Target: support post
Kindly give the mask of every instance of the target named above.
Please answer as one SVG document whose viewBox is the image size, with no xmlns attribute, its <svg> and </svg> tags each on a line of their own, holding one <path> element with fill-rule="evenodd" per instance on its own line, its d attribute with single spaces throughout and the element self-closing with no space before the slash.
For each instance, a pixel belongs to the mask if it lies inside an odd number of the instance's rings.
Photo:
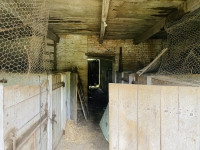
<svg viewBox="0 0 200 150">
<path fill-rule="evenodd" d="M 4 85 L 0 84 L 0 149 L 3 150 L 4 150 L 4 139 L 3 124 L 3 115 L 4 117 L 3 112 L 4 112 L 3 109 L 3 86 Z"/>
<path fill-rule="evenodd" d="M 52 132 L 52 75 L 49 75 L 48 78 L 48 85 L 49 83 L 48 88 L 49 86 L 48 91 L 48 126 L 47 124 L 48 130 L 47 128 L 48 134 L 48 146 L 47 144 L 48 150 L 52 150 L 52 135 L 53 137 Z"/>
</svg>

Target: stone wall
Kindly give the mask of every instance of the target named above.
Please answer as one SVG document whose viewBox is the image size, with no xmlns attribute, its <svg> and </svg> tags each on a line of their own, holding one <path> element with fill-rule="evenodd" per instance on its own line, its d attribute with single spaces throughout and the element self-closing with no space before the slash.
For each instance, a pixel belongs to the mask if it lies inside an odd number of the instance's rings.
<svg viewBox="0 0 200 150">
<path fill-rule="evenodd" d="M 57 46 L 57 69 L 65 71 L 69 70 L 73 67 L 77 66 L 79 72 L 81 77 L 82 82 L 84 86 L 85 95 L 87 96 L 87 78 L 88 68 L 87 57 L 84 53 L 110 54 L 114 54 L 115 58 L 113 62 L 113 83 L 116 79 L 115 72 L 118 71 L 119 50 L 122 46 L 122 53 L 123 59 L 122 57 L 123 67 L 124 71 L 131 71 L 135 72 L 140 69 L 154 59 L 157 54 L 164 48 L 163 45 L 164 45 L 162 40 L 149 40 L 146 42 L 136 45 L 133 44 L 132 40 L 104 40 L 103 45 L 99 44 L 98 40 L 98 36 L 93 36 L 73 35 L 61 35 L 60 38 L 60 42 Z"/>
</svg>

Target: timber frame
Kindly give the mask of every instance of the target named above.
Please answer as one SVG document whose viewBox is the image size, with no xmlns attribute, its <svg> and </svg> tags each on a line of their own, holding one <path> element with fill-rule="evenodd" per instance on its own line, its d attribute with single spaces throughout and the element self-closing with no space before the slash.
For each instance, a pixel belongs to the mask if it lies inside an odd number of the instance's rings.
<svg viewBox="0 0 200 150">
<path fill-rule="evenodd" d="M 110 1 L 111 0 L 103 0 L 102 6 L 102 10 L 101 23 L 101 27 L 100 36 L 99 43 L 102 44 L 103 43 L 104 33 L 105 35 L 105 30 L 107 25 L 106 22 L 108 14 L 109 7 Z"/>
<path fill-rule="evenodd" d="M 185 14 L 196 9 L 200 6 L 200 0 L 188 0 L 184 2 L 177 8 L 177 9 L 171 12 L 168 16 L 164 18 L 146 31 L 136 38 L 134 40 L 134 44 L 138 44 L 142 42 L 143 42 L 148 39 L 155 34 L 159 32 L 164 28 L 165 24 L 169 22 L 178 20 L 182 18 Z"/>
</svg>

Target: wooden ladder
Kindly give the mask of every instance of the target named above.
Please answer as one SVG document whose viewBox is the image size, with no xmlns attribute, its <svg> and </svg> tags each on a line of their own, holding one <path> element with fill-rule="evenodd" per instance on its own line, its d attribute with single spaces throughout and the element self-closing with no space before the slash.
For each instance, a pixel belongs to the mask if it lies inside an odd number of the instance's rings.
<svg viewBox="0 0 200 150">
<path fill-rule="evenodd" d="M 86 104 L 84 95 L 81 82 L 80 81 L 79 79 L 78 86 L 78 97 L 80 101 L 83 113 L 86 120 L 87 120 L 89 112 Z"/>
</svg>

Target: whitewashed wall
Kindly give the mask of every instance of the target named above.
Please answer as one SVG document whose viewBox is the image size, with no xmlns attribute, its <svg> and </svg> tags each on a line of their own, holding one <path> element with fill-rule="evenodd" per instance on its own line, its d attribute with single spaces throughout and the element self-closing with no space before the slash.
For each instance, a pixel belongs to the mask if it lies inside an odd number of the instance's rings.
<svg viewBox="0 0 200 150">
<path fill-rule="evenodd" d="M 200 87 L 172 86 L 157 86 L 122 84 L 110 84 L 109 92 L 109 147 L 110 150 L 180 150 L 198 150 L 200 143 Z"/>
<path fill-rule="evenodd" d="M 12 85 L 12 76 L 9 76 L 9 82 L 4 84 L 5 85 L 0 84 L 0 150 L 13 150 L 13 141 L 9 135 L 14 134 L 16 141 L 16 149 L 25 150 L 33 149 L 38 150 L 52 150 L 52 140 L 53 136 L 52 131 L 52 99 L 53 95 L 52 88 L 52 75 L 40 75 L 40 80 L 38 76 L 32 76 L 32 79 L 38 84 L 30 84 L 30 83 L 23 85 L 16 84 Z M 65 128 L 65 124 L 67 119 L 69 119 L 70 112 L 69 107 L 70 109 L 70 73 L 61 73 L 61 81 L 65 83 L 65 87 L 61 87 L 61 94 L 59 97 L 61 102 L 61 106 L 60 114 L 62 119 L 58 121 L 60 121 L 62 130 L 66 129 Z"/>
<path fill-rule="evenodd" d="M 47 115 L 48 109 L 48 91 L 46 90 L 48 85 L 46 80 L 41 86 L 30 85 L 24 86 L 8 86 L 4 88 L 4 94 L 3 98 L 4 106 L 4 118 L 3 116 L 4 121 L 3 126 L 4 132 L 5 150 L 14 148 L 12 146 L 12 141 L 10 137 L 11 132 L 12 133 L 14 134 L 16 139 L 17 139 L 16 144 L 16 148 L 20 147 L 21 143 L 30 135 L 31 135 L 30 137 L 21 148 L 22 149 L 39 149 L 39 148 L 43 149 L 47 149 L 47 119 L 48 113 Z M 32 134 L 32 132 L 39 124 L 45 120 L 46 118 L 46 121 Z"/>
</svg>

